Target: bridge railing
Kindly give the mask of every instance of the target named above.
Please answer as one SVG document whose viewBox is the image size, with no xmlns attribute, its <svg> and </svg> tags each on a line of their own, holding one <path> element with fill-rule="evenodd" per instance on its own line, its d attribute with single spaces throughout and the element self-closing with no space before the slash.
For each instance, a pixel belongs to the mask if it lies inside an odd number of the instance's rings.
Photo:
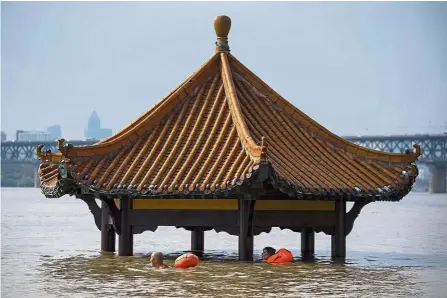
<svg viewBox="0 0 447 298">
<path fill-rule="evenodd" d="M 391 136 L 363 136 L 359 137 L 351 136 L 343 137 L 346 139 L 354 143 L 364 147 L 376 150 L 389 152 L 402 153 L 406 152 L 406 150 L 413 150 L 413 145 L 418 143 L 421 147 L 421 156 L 418 160 L 419 163 L 447 163 L 447 134 L 441 135 L 413 135 Z"/>
</svg>

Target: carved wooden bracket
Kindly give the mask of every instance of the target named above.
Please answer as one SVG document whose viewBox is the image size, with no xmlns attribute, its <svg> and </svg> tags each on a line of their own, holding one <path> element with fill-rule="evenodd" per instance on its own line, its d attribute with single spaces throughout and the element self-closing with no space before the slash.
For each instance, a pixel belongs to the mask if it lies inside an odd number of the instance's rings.
<svg viewBox="0 0 447 298">
<path fill-rule="evenodd" d="M 345 236 L 349 235 L 353 228 L 356 219 L 360 213 L 363 207 L 372 201 L 367 201 L 365 202 L 355 202 L 353 206 L 350 211 L 346 213 L 345 222 Z M 323 227 L 313 228 L 316 233 L 322 232 L 326 234 L 326 235 L 330 235 L 333 236 L 335 232 L 335 227 L 333 226 L 329 226 L 331 227 Z M 295 232 L 301 232 L 301 227 L 280 227 L 280 229 L 289 229 Z"/>
<path fill-rule="evenodd" d="M 353 206 L 350 211 L 346 214 L 345 223 L 345 236 L 349 235 L 353 228 L 354 223 L 356 219 L 360 213 L 363 207 L 372 201 L 367 201 L 365 202 L 355 202 Z"/>
<path fill-rule="evenodd" d="M 85 202 L 88 206 L 90 211 L 92 214 L 93 215 L 95 224 L 99 231 L 100 229 L 101 231 L 102 214 L 101 209 L 96 202 L 94 197 L 92 196 L 81 196 L 80 199 Z"/>
</svg>

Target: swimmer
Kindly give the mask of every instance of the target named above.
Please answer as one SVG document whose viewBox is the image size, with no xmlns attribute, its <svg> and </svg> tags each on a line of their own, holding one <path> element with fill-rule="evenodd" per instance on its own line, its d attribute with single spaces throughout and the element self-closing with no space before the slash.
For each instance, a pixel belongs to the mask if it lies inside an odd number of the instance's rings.
<svg viewBox="0 0 447 298">
<path fill-rule="evenodd" d="M 274 248 L 270 247 L 266 247 L 263 249 L 262 256 L 262 260 L 266 261 L 268 258 L 276 253 L 276 250 Z"/>
<path fill-rule="evenodd" d="M 291 252 L 289 250 L 282 248 L 277 251 L 274 248 L 270 247 L 266 247 L 263 249 L 262 256 L 262 260 L 267 262 L 270 263 L 288 263 L 292 261 L 293 261 L 293 256 Z"/>
<path fill-rule="evenodd" d="M 169 267 L 167 265 L 163 263 L 163 254 L 160 252 L 153 252 L 151 255 L 151 259 L 150 259 L 152 267 L 158 269 L 164 269 Z"/>
</svg>

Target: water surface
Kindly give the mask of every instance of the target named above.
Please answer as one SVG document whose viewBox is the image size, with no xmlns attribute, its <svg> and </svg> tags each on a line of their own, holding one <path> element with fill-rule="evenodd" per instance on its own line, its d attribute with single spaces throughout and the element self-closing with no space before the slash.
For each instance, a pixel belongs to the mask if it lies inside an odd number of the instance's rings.
<svg viewBox="0 0 447 298">
<path fill-rule="evenodd" d="M 94 225 L 93 218 L 84 202 L 67 196 L 59 199 L 45 199 L 38 189 L 3 188 L 1 202 L 2 211 L 1 291 L 2 297 L 160 297 L 313 297 L 318 296 L 333 297 L 447 297 L 447 195 L 411 194 L 398 203 L 372 203 L 364 208 L 347 240 L 347 259 L 345 264 L 333 264 L 330 259 L 330 237 L 320 233 L 316 235 L 316 262 L 303 262 L 299 259 L 300 249 L 300 234 L 285 230 L 275 229 L 269 234 L 264 233 L 255 237 L 255 253 L 258 258 L 263 246 L 286 247 L 297 257 L 294 263 L 280 266 L 258 263 L 237 263 L 237 237 L 225 233 L 205 232 L 206 254 L 198 267 L 186 270 L 154 270 L 149 267 L 149 253 L 157 249 L 167 255 L 167 264 L 172 265 L 176 257 L 190 248 L 190 232 L 170 227 L 161 227 L 155 232 L 147 232 L 135 236 L 134 247 L 135 257 L 106 256 L 99 254 L 100 233 Z"/>
</svg>

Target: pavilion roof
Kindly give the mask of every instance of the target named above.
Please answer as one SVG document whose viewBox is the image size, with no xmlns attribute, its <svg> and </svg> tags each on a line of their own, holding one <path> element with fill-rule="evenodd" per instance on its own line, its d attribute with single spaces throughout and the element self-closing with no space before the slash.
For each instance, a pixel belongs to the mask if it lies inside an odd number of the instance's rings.
<svg viewBox="0 0 447 298">
<path fill-rule="evenodd" d="M 117 133 L 91 146 L 74 147 L 60 139 L 58 153 L 44 153 L 40 145 L 37 152 L 42 162 L 39 169 L 42 191 L 48 197 L 56 197 L 81 191 L 111 195 L 128 195 L 140 197 L 165 196 L 212 195 L 230 191 L 235 186 L 250 182 L 260 166 L 268 166 L 270 173 L 268 182 L 276 189 L 293 197 L 307 199 L 344 197 L 349 200 L 399 200 L 410 191 L 418 172 L 415 162 L 420 154 L 420 147 L 415 144 L 415 150 L 404 153 L 391 153 L 372 150 L 350 143 L 327 130 L 291 104 L 272 89 L 230 53 L 227 40 L 231 22 L 228 17 L 220 16 L 215 19 L 215 27 L 218 37 L 215 53 L 195 72 L 151 109 Z"/>
</svg>

